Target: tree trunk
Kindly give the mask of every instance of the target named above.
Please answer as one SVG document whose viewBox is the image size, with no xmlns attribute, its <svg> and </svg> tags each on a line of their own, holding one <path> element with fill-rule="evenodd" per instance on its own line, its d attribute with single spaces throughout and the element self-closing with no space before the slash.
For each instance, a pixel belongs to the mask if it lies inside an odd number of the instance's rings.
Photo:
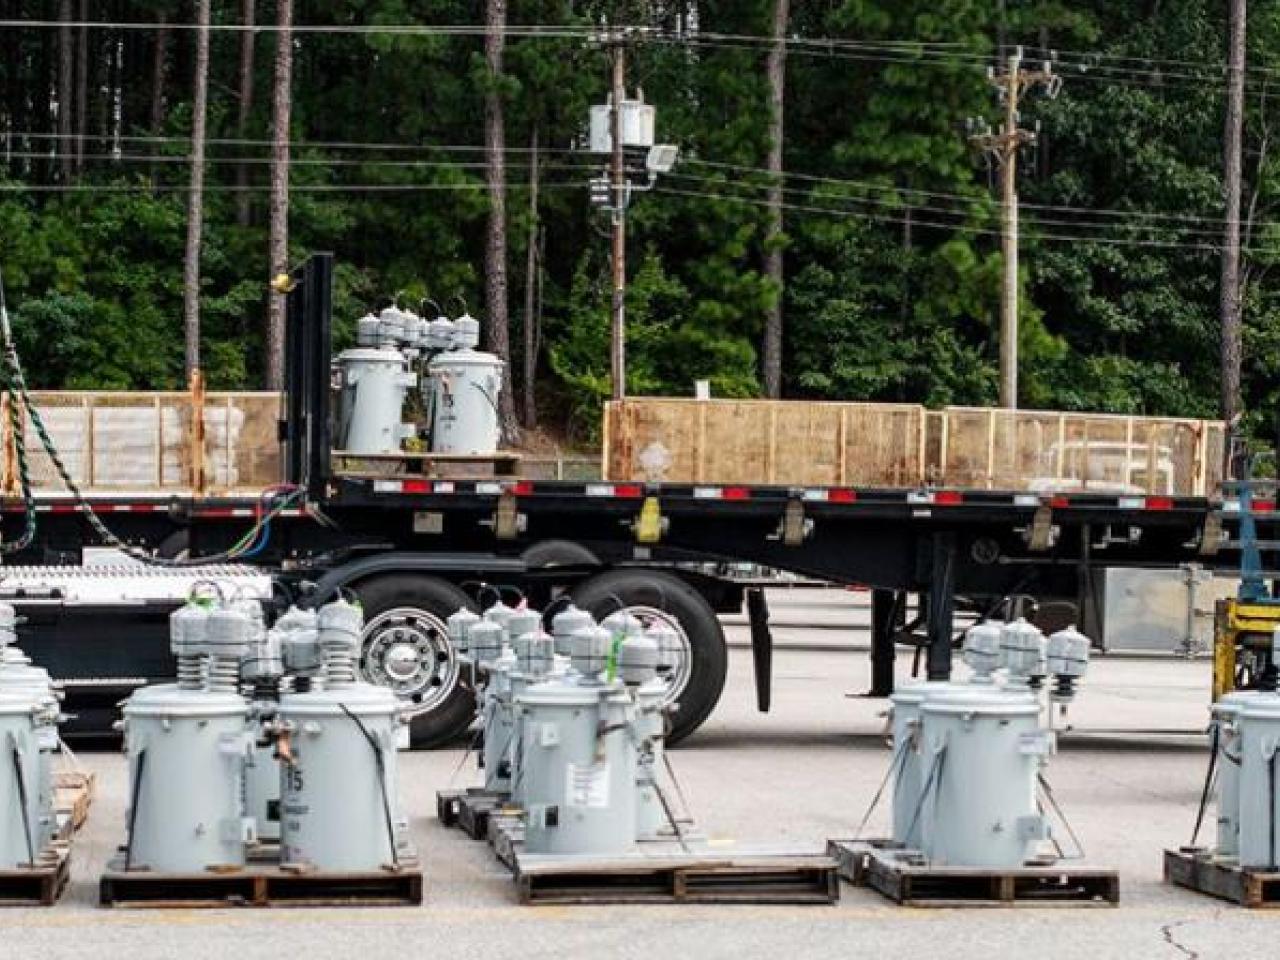
<svg viewBox="0 0 1280 960">
<path fill-rule="evenodd" d="M 497 85 L 502 76 L 506 18 L 506 0 L 485 0 L 486 29 L 484 47 L 489 76 L 489 85 L 485 97 L 485 136 L 486 182 L 490 204 L 487 228 L 486 257 L 486 296 L 488 348 L 506 364 L 508 386 L 500 394 L 499 413 L 504 441 L 510 444 L 517 436 L 513 387 L 510 382 L 511 358 L 507 294 L 507 229 L 505 175 L 505 139 L 503 97 Z"/>
<path fill-rule="evenodd" d="M 539 177 L 539 121 L 533 120 L 530 138 L 529 219 L 526 258 L 523 325 L 522 422 L 525 429 L 532 430 L 537 426 L 537 415 L 535 395 L 535 383 L 537 363 L 536 312 L 537 299 L 538 243 L 540 224 L 538 212 Z"/>
<path fill-rule="evenodd" d="M 206 125 L 210 30 L 210 0 L 196 0 L 197 29 L 193 103 L 190 186 L 184 269 L 184 305 L 185 367 L 188 378 L 200 365 L 200 323 L 199 308 L 200 286 L 200 256 L 202 236 Z"/>
<path fill-rule="evenodd" d="M 781 371 L 784 322 L 784 218 L 783 211 L 785 62 L 786 58 L 786 34 L 789 11 L 789 0 L 774 0 L 773 43 L 768 54 L 767 71 L 769 94 L 769 149 L 766 163 L 770 179 L 767 197 L 767 223 L 765 237 L 765 273 L 773 292 L 774 299 L 766 312 L 763 351 L 763 379 L 765 395 L 775 399 L 781 395 L 782 377 Z"/>
<path fill-rule="evenodd" d="M 288 272 L 289 182 L 292 73 L 293 69 L 292 26 L 292 0 L 278 0 L 278 27 L 272 100 L 273 147 L 270 175 L 269 226 L 269 264 L 272 279 Z M 283 385 L 285 306 L 284 294 L 272 290 L 269 294 L 268 311 L 266 381 L 268 389 L 279 390 Z"/>
<path fill-rule="evenodd" d="M 254 73 L 255 33 L 247 30 L 241 36 L 237 125 L 237 137 L 242 140 L 246 137 L 253 105 L 254 91 Z M 247 189 L 249 182 L 249 164 L 238 164 L 236 179 L 237 191 L 236 199 L 237 221 L 240 226 L 247 227 L 250 223 L 251 209 L 249 193 Z M 242 0 L 242 23 L 251 26 L 255 24 L 255 0 Z M 237 148 L 244 151 L 244 144 Z"/>
<path fill-rule="evenodd" d="M 1220 296 L 1221 352 L 1221 417 L 1229 423 L 1239 415 L 1241 408 L 1242 320 L 1242 292 L 1240 284 L 1242 143 L 1243 137 L 1246 21 L 1246 0 L 1229 0 L 1227 111 L 1224 130 L 1224 199 L 1225 203 Z"/>
<path fill-rule="evenodd" d="M 64 181 L 70 180 L 73 171 L 72 116 L 72 96 L 74 64 L 74 36 L 70 24 L 73 19 L 74 7 L 73 0 L 59 0 L 59 61 L 57 96 L 58 105 L 57 124 L 58 138 L 56 148 L 61 161 L 60 166 L 61 176 Z"/>
<path fill-rule="evenodd" d="M 150 129 L 153 134 L 159 134 L 163 125 L 165 117 L 167 67 L 170 31 L 167 14 L 162 12 L 157 14 L 157 21 L 160 26 L 156 32 L 152 79 L 150 118 Z"/>
<path fill-rule="evenodd" d="M 75 120 L 75 130 L 76 136 L 74 145 L 77 171 L 82 170 L 84 163 L 85 141 L 88 119 L 89 59 L 89 28 L 81 27 L 78 33 L 78 44 L 76 69 Z M 82 23 L 89 20 L 89 0 L 81 0 L 79 7 L 79 17 Z"/>
</svg>

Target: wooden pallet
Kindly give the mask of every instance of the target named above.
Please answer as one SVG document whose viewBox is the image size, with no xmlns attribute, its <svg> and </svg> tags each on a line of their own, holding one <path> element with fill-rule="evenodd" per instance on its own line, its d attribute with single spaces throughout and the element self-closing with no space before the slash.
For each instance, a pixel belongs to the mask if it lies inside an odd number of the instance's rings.
<svg viewBox="0 0 1280 960">
<path fill-rule="evenodd" d="M 474 840 L 488 840 L 490 835 L 489 821 L 491 814 L 504 808 L 507 803 L 507 795 L 489 792 L 478 787 L 465 790 L 440 791 L 437 795 L 437 815 L 443 825 L 457 826 Z"/>
<path fill-rule="evenodd" d="M 1183 847 L 1164 851 L 1164 877 L 1167 882 L 1251 908 L 1274 908 L 1280 906 L 1280 871 L 1243 868 L 1237 863 L 1215 859 L 1211 852 L 1202 848 Z"/>
<path fill-rule="evenodd" d="M 520 901 L 526 904 L 687 903 L 828 904 L 839 899 L 839 883 L 835 862 L 827 856 L 760 853 L 722 853 L 704 850 L 678 851 L 661 854 L 647 852 L 609 857 L 527 855 L 516 846 L 513 871 Z"/>
<path fill-rule="evenodd" d="M 33 867 L 0 870 L 0 906 L 51 906 L 57 901 L 69 881 L 70 871 L 70 846 L 65 843 L 59 842 L 53 844 L 42 853 Z"/>
<path fill-rule="evenodd" d="M 55 810 L 57 818 L 59 838 L 69 840 L 86 822 L 96 791 L 96 774 L 78 771 L 65 771 L 56 773 L 54 777 L 55 797 Z"/>
<path fill-rule="evenodd" d="M 1046 905 L 1097 906 L 1115 905 L 1119 900 L 1119 882 L 1116 870 L 1069 865 L 1027 866 L 1014 868 L 941 866 L 927 864 L 917 851 L 904 849 L 890 841 L 832 841 L 828 845 L 828 852 L 838 864 L 841 877 L 856 885 L 867 885 L 900 904 L 925 907 Z"/>
<path fill-rule="evenodd" d="M 504 451 L 481 455 L 463 454 L 445 454 L 422 452 L 402 452 L 379 454 L 363 454 L 335 451 L 333 455 L 335 471 L 345 476 L 366 477 L 410 476 L 437 479 L 474 479 L 509 478 L 518 476 L 522 455 L 516 452 Z"/>
<path fill-rule="evenodd" d="M 414 906 L 423 902 L 423 874 L 417 861 L 402 861 L 400 868 L 381 871 L 340 873 L 290 869 L 274 865 L 251 864 L 242 869 L 200 873 L 164 873 L 139 869 L 124 871 L 122 857 L 116 856 L 100 879 L 99 904 L 113 907 L 180 908 L 244 906 L 259 907 L 320 906 Z"/>
</svg>

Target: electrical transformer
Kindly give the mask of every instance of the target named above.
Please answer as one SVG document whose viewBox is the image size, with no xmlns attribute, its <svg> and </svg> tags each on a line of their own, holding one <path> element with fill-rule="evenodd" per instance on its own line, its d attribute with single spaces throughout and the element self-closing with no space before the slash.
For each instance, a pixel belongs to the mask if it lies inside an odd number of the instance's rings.
<svg viewBox="0 0 1280 960">
<path fill-rule="evenodd" d="M 327 871 L 370 871 L 398 865 L 405 854 L 407 825 L 397 807 L 396 734 L 400 718 L 400 703 L 389 689 L 359 681 L 356 668 L 363 618 L 359 608 L 340 600 L 324 605 L 317 614 L 317 630 L 323 665 L 321 676 L 306 689 L 281 695 L 277 726 L 282 760 L 281 859 L 284 864 L 304 865 Z"/>
<path fill-rule="evenodd" d="M 498 449 L 501 434 L 498 411 L 499 396 L 503 387 L 504 362 L 495 355 L 468 349 L 460 349 L 439 354 L 428 363 L 428 374 L 431 384 L 431 451 L 442 454 L 489 455 Z"/>
<path fill-rule="evenodd" d="M 574 634 L 573 675 L 551 679 L 528 688 L 515 702 L 522 715 L 522 771 L 525 801 L 524 845 L 530 853 L 605 855 L 631 850 L 636 840 L 636 762 L 634 701 L 623 683 L 605 678 L 613 641 L 609 630 L 589 627 Z"/>
<path fill-rule="evenodd" d="M 1211 740 L 1217 755 L 1214 762 L 1217 773 L 1217 809 L 1216 854 L 1225 858 L 1238 857 L 1240 850 L 1240 787 L 1242 756 L 1241 747 L 1241 713 L 1248 704 L 1260 698 L 1266 699 L 1275 695 L 1263 691 L 1246 690 L 1232 692 L 1222 696 L 1211 708 Z"/>
<path fill-rule="evenodd" d="M 243 816 L 242 770 L 250 738 L 247 732 L 248 703 L 237 691 L 239 664 L 249 646 L 252 623 L 242 612 L 192 601 L 171 616 L 171 642 L 178 664 L 178 684 L 140 688 L 124 705 L 125 748 L 128 755 L 130 794 L 125 865 L 169 872 L 193 872 L 244 865 L 246 843 L 252 839 L 252 823 Z"/>
</svg>

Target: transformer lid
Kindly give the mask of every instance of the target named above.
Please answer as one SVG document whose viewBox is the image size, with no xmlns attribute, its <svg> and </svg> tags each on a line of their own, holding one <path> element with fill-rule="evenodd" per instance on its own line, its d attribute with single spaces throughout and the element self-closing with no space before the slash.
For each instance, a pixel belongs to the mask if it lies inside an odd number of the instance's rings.
<svg viewBox="0 0 1280 960">
<path fill-rule="evenodd" d="M 1236 690 L 1224 694 L 1210 706 L 1211 714 L 1216 717 L 1227 717 L 1239 715 L 1247 704 L 1260 698 L 1275 695 L 1266 691 L 1256 690 Z"/>
<path fill-rule="evenodd" d="M 614 692 L 614 688 L 602 685 L 585 685 L 556 678 L 532 685 L 515 697 L 516 704 L 528 706 L 594 706 L 603 702 L 605 693 Z"/>
<path fill-rule="evenodd" d="M 1261 695 L 1245 703 L 1239 715 L 1245 720 L 1273 720 L 1280 721 L 1280 693 L 1259 691 Z"/>
<path fill-rule="evenodd" d="M 346 686 L 285 694 L 280 699 L 279 714 L 289 716 L 345 716 L 342 707 L 359 716 L 384 716 L 397 713 L 401 707 L 401 702 L 389 688 L 361 681 Z"/>
<path fill-rule="evenodd" d="M 124 715 L 194 717 L 209 717 L 247 714 L 248 700 L 239 694 L 227 692 L 213 692 L 202 689 L 190 690 L 169 684 L 138 688 L 125 702 L 123 709 Z"/>
<path fill-rule="evenodd" d="M 927 713 L 963 714 L 976 713 L 987 715 L 1039 715 L 1040 705 L 1034 695 L 1024 691 L 1016 691 L 990 685 L 957 685 L 952 689 L 941 691 L 922 702 L 921 711 Z"/>
</svg>

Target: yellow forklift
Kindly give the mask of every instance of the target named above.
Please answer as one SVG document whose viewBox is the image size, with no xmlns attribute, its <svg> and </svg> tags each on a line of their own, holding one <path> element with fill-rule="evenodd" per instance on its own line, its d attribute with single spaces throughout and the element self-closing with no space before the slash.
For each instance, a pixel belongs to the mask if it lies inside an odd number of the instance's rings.
<svg viewBox="0 0 1280 960">
<path fill-rule="evenodd" d="M 1274 682 L 1277 665 L 1271 661 L 1272 636 L 1280 624 L 1280 598 L 1268 586 L 1263 570 L 1254 512 L 1254 494 L 1260 484 L 1252 480 L 1247 458 L 1242 458 L 1241 481 L 1223 484 L 1224 491 L 1237 490 L 1239 499 L 1240 584 L 1235 597 L 1219 600 L 1215 606 L 1214 639 L 1213 700 L 1232 690 L 1258 687 L 1266 679 Z M 1274 489 L 1276 481 L 1264 481 Z"/>
</svg>

